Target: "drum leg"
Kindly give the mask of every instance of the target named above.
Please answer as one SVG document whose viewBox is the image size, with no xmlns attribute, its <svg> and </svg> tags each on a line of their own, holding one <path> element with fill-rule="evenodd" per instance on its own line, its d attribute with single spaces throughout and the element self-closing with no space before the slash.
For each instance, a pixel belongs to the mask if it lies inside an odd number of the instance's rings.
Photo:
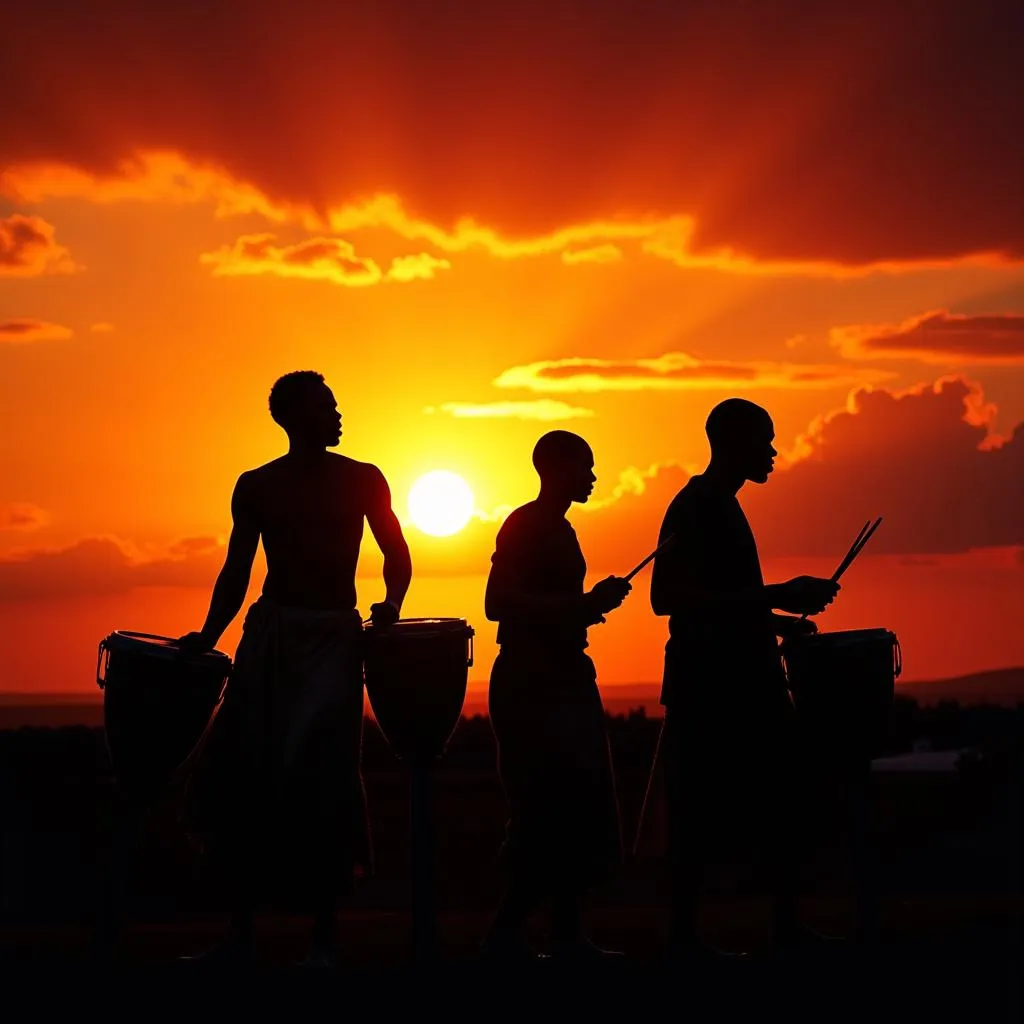
<svg viewBox="0 0 1024 1024">
<path fill-rule="evenodd" d="M 130 888 L 129 881 L 132 872 L 141 826 L 141 814 L 137 808 L 117 794 L 114 799 L 109 834 L 109 846 L 100 868 L 97 914 L 94 938 L 94 948 L 97 957 L 103 960 L 114 959 L 123 932 Z"/>
<path fill-rule="evenodd" d="M 437 914 L 435 884 L 432 794 L 432 758 L 418 757 L 410 760 L 410 818 L 412 838 L 412 908 L 413 953 L 417 960 L 428 960 L 436 956 L 437 938 Z"/>
<path fill-rule="evenodd" d="M 854 930 L 857 941 L 864 945 L 872 945 L 878 942 L 880 928 L 879 868 L 877 851 L 871 835 L 872 828 L 870 764 L 852 772 L 849 797 L 854 908 Z"/>
</svg>

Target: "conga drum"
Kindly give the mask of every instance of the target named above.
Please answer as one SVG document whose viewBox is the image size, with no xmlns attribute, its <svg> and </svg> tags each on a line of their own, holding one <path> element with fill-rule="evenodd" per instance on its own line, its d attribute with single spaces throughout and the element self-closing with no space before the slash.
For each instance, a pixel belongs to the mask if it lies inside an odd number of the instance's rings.
<svg viewBox="0 0 1024 1024">
<path fill-rule="evenodd" d="M 473 663 L 473 630 L 463 618 L 413 618 L 401 620 L 385 628 L 368 623 L 363 630 L 365 686 L 373 714 L 392 751 L 401 759 L 436 759 L 442 755 L 462 713 L 468 681 L 468 669 Z"/>
<path fill-rule="evenodd" d="M 782 652 L 789 688 L 804 735 L 813 747 L 846 758 L 868 759 L 877 754 L 885 734 L 894 697 L 895 682 L 902 670 L 901 649 L 895 633 L 883 627 L 820 633 L 791 638 L 783 643 Z"/>
<path fill-rule="evenodd" d="M 205 730 L 221 698 L 231 667 L 231 658 L 218 650 L 187 655 L 172 638 L 130 631 L 114 631 L 99 643 L 96 684 L 104 691 L 104 719 L 106 742 L 113 772 L 120 789 L 134 802 L 144 803 L 160 795 L 176 771 L 190 755 Z"/>
</svg>

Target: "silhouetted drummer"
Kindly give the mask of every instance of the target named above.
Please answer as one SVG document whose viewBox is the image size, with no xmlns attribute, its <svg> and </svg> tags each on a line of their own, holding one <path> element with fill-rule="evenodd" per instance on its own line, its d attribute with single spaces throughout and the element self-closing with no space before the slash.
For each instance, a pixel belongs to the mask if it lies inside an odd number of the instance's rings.
<svg viewBox="0 0 1024 1024">
<path fill-rule="evenodd" d="M 489 715 L 498 745 L 499 769 L 509 809 L 505 854 L 510 872 L 509 885 L 484 944 L 485 955 L 516 958 L 537 956 L 523 933 L 528 916 L 542 901 L 550 904 L 552 952 L 568 957 L 605 955 L 583 933 L 581 905 L 587 889 L 622 862 L 617 802 L 605 720 L 593 663 L 586 653 L 588 627 L 604 621 L 604 614 L 619 606 L 632 586 L 624 579 L 609 576 L 585 593 L 586 563 L 574 530 L 565 517 L 572 502 L 587 502 L 595 481 L 593 452 L 579 435 L 555 430 L 541 437 L 535 447 L 532 460 L 541 480 L 538 498 L 511 512 L 498 533 L 486 593 L 486 618 L 498 622 L 497 640 L 500 647 L 489 681 Z"/>
<path fill-rule="evenodd" d="M 411 579 L 410 553 L 391 505 L 389 486 L 378 467 L 327 451 L 340 443 L 342 422 L 333 393 L 319 372 L 297 371 L 277 379 L 268 397 L 271 416 L 287 432 L 288 453 L 239 477 L 231 501 L 233 529 L 203 629 L 180 638 L 185 648 L 212 648 L 243 605 L 257 546 L 262 539 L 268 569 L 260 598 L 249 607 L 224 701 L 210 728 L 191 785 L 189 808 L 198 832 L 208 838 L 233 894 L 232 928 L 226 941 L 206 956 L 244 957 L 250 954 L 254 907 L 272 867 L 286 879 L 292 905 L 316 913 L 310 964 L 332 963 L 336 908 L 348 895 L 356 869 L 370 866 L 370 844 L 360 763 L 363 713 L 363 683 L 355 575 L 365 519 L 382 551 L 386 598 L 370 607 L 375 624 L 396 622 Z"/>
<path fill-rule="evenodd" d="M 755 539 L 736 495 L 745 482 L 765 483 L 774 467 L 774 426 L 767 411 L 748 401 L 732 397 L 713 408 L 705 423 L 712 456 L 703 473 L 692 476 L 670 504 L 662 523 L 661 538 L 674 535 L 675 541 L 655 557 L 650 600 L 655 614 L 669 616 L 670 638 L 666 647 L 662 701 L 665 708 L 664 750 L 669 817 L 669 850 L 673 881 L 671 942 L 673 950 L 701 952 L 696 925 L 697 902 L 706 866 L 720 855 L 745 851 L 769 871 L 775 902 L 776 938 L 785 945 L 811 934 L 797 925 L 794 844 L 796 822 L 793 784 L 794 726 L 777 637 L 816 629 L 813 622 L 776 614 L 775 609 L 800 615 L 821 613 L 840 589 L 830 580 L 803 575 L 780 584 L 764 584 Z"/>
</svg>

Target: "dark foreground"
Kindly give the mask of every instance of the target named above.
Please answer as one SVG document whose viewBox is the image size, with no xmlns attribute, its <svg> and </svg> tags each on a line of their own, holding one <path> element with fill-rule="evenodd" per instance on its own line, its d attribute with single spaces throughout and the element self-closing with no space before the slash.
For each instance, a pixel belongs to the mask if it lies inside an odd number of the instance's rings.
<svg viewBox="0 0 1024 1024">
<path fill-rule="evenodd" d="M 733 865 L 724 865 L 705 906 L 704 934 L 720 948 L 750 950 L 744 959 L 666 961 L 659 793 L 643 844 L 618 878 L 594 895 L 589 922 L 595 941 L 626 954 L 621 960 L 576 968 L 550 961 L 500 971 L 478 960 L 477 949 L 501 886 L 496 858 L 503 831 L 504 808 L 487 720 L 463 720 L 434 775 L 434 803 L 437 893 L 441 914 L 436 959 L 419 961 L 411 955 L 408 779 L 373 726 L 367 729 L 364 760 L 377 870 L 358 885 L 354 907 L 340 916 L 339 968 L 323 974 L 296 966 L 306 953 L 307 921 L 270 910 L 261 918 L 257 963 L 243 973 L 222 973 L 177 959 L 207 948 L 223 934 L 219 889 L 164 808 L 151 814 L 124 873 L 124 927 L 116 944 L 101 955 L 95 942 L 101 871 L 109 862 L 116 799 L 100 729 L 26 729 L 0 733 L 4 884 L 0 906 L 0 970 L 4 1008 L 23 1006 L 34 1019 L 62 1008 L 84 1017 L 123 1011 L 137 1019 L 169 1013 L 179 1016 L 320 1012 L 390 1019 L 413 1016 L 591 1018 L 788 1019 L 1018 1021 L 1022 964 L 1020 713 L 965 716 L 948 709 L 941 717 L 914 717 L 889 752 L 905 751 L 911 739 L 928 734 L 942 746 L 977 746 L 984 756 L 966 759 L 955 771 L 876 773 L 872 783 L 872 838 L 879 855 L 879 929 L 869 944 L 847 941 L 787 954 L 771 946 L 766 903 Z M 809 924 L 833 935 L 853 935 L 851 881 L 841 833 L 824 816 L 816 849 L 809 851 L 804 911 Z M 624 836 L 631 845 L 659 723 L 636 714 L 611 721 Z M 536 921 L 535 942 L 544 947 L 543 920 Z"/>
<path fill-rule="evenodd" d="M 73 933 L 26 936 L 8 947 L 2 975 L 5 1005 L 22 1005 L 36 1020 L 70 1011 L 82 1016 L 228 1018 L 244 1013 L 262 1021 L 269 1013 L 327 1014 L 333 1017 L 471 1019 L 627 1019 L 878 1021 L 1016 1021 L 1020 1019 L 1021 946 L 1019 925 L 984 921 L 969 910 L 971 921 L 921 928 L 926 913 L 913 928 L 891 928 L 884 941 L 868 949 L 846 948 L 786 955 L 764 951 L 738 960 L 666 962 L 648 940 L 649 920 L 595 919 L 595 935 L 613 937 L 632 954 L 618 962 L 578 968 L 547 962 L 498 970 L 474 959 L 474 946 L 483 920 L 446 916 L 441 925 L 445 952 L 436 962 L 415 963 L 394 940 L 409 926 L 401 917 L 361 915 L 347 920 L 342 932 L 347 945 L 336 972 L 310 971 L 293 964 L 305 951 L 298 923 L 280 920 L 264 934 L 260 962 L 251 971 L 223 972 L 174 961 L 175 957 L 215 939 L 219 929 L 211 922 L 196 922 L 182 929 L 162 925 L 132 928 L 124 956 L 116 963 L 95 962 L 89 957 L 86 936 Z"/>
</svg>

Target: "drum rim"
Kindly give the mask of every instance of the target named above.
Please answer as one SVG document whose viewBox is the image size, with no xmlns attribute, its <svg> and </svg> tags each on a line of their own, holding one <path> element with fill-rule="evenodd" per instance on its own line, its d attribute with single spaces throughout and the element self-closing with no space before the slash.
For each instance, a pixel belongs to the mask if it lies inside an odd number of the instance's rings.
<svg viewBox="0 0 1024 1024">
<path fill-rule="evenodd" d="M 216 649 L 192 653 L 185 653 L 175 646 L 176 638 L 130 630 L 114 630 L 103 639 L 100 645 L 112 653 L 116 651 L 144 650 L 156 657 L 178 660 L 198 662 L 231 661 L 229 655 Z"/>
<path fill-rule="evenodd" d="M 785 643 L 790 644 L 794 643 L 817 642 L 827 638 L 851 638 L 855 635 L 873 635 L 880 639 L 884 636 L 888 639 L 897 636 L 894 631 L 885 627 L 872 627 L 870 628 L 826 631 L 787 638 Z"/>
<path fill-rule="evenodd" d="M 456 632 L 450 627 L 454 625 L 457 629 L 468 634 L 474 632 L 466 619 L 457 617 L 433 617 L 417 617 L 400 619 L 393 624 L 385 627 L 377 627 L 371 622 L 364 627 L 365 632 L 373 632 L 379 628 L 383 634 L 400 627 L 417 626 L 419 627 L 428 626 L 441 627 L 436 631 L 441 631 L 445 626 L 449 627 L 449 631 Z M 424 629 L 421 631 L 425 634 L 428 630 Z"/>
</svg>

